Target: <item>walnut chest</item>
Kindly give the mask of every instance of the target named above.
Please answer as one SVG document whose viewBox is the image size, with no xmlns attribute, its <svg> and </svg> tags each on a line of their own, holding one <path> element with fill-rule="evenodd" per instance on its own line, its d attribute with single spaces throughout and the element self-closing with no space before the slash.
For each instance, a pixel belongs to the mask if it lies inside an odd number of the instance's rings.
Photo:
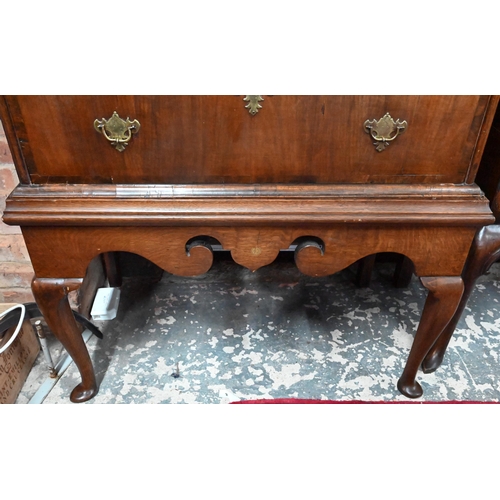
<svg viewBox="0 0 500 500">
<path fill-rule="evenodd" d="M 486 199 L 474 181 L 498 99 L 494 96 L 5 96 L 0 102 L 0 111 L 21 183 L 8 199 L 3 221 L 22 227 L 36 274 L 32 290 L 47 321 L 75 361 L 83 378 L 71 395 L 72 401 L 86 401 L 98 391 L 88 353 L 69 309 L 66 293 L 80 284 L 90 259 L 117 251 L 137 252 L 171 273 L 188 276 L 206 272 L 212 263 L 212 242 L 217 241 L 240 264 L 254 270 L 272 262 L 280 250 L 294 247 L 296 263 L 302 272 L 315 276 L 330 275 L 366 256 L 379 252 L 396 252 L 409 257 L 429 294 L 408 361 L 397 388 L 408 397 L 419 397 L 423 391 L 415 379 L 420 364 L 426 372 L 438 368 L 441 354 L 432 348 L 455 312 L 463 290 L 461 273 L 476 230 L 494 221 Z"/>
</svg>

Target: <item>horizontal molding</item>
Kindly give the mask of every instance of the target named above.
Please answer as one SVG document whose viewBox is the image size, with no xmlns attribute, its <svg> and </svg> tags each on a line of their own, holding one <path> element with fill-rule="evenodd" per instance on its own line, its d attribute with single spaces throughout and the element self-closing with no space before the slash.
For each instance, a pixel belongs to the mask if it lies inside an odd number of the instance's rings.
<svg viewBox="0 0 500 500">
<path fill-rule="evenodd" d="M 151 225 L 273 225 L 350 223 L 361 224 L 402 224 L 482 226 L 494 222 L 488 201 L 476 185 L 444 185 L 249 185 L 200 185 L 184 186 L 118 185 L 114 186 L 82 185 L 19 186 L 8 199 L 4 217 L 5 223 L 20 225 L 96 226 Z"/>
<path fill-rule="evenodd" d="M 223 184 L 193 184 L 187 185 L 143 184 L 45 184 L 43 185 L 19 185 L 14 193 L 15 197 L 30 197 L 35 195 L 39 197 L 85 197 L 89 196 L 101 198 L 170 198 L 174 197 L 189 198 L 193 197 L 198 198 L 215 197 L 219 198 L 236 197 L 251 197 L 288 196 L 296 198 L 304 198 L 325 197 L 329 198 L 344 197 L 358 197 L 363 195 L 369 197 L 432 197 L 436 196 L 445 197 L 458 197 L 483 196 L 476 184 L 330 184 Z"/>
</svg>

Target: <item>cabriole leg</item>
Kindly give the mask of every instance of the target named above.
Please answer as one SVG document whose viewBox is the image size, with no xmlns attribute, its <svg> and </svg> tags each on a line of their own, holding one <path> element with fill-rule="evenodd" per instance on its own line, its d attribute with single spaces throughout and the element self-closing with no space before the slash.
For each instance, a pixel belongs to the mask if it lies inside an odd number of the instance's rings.
<svg viewBox="0 0 500 500">
<path fill-rule="evenodd" d="M 406 365 L 402 375 L 398 382 L 398 388 L 401 393 L 410 398 L 418 398 L 424 393 L 419 383 L 415 380 L 418 369 L 425 357 L 456 311 L 464 289 L 462 277 L 423 277 L 420 281 L 429 291 L 412 347 L 410 351 Z"/>
<path fill-rule="evenodd" d="M 68 299 L 68 292 L 77 289 L 83 280 L 77 279 L 57 279 L 35 278 L 32 283 L 32 289 L 36 302 L 46 321 L 48 326 L 69 354 L 80 372 L 82 379 L 81 383 L 74 388 L 70 396 L 70 400 L 75 403 L 86 401 L 97 395 L 98 389 L 91 360 L 86 346 L 69 304 Z"/>
<path fill-rule="evenodd" d="M 475 238 L 466 264 L 463 271 L 464 289 L 464 293 L 456 312 L 434 345 L 426 356 L 422 364 L 422 370 L 426 373 L 432 373 L 441 365 L 445 355 L 447 347 L 451 339 L 471 294 L 475 287 L 476 280 L 482 275 L 487 273 L 492 264 L 500 258 L 500 225 L 494 225 L 485 227 L 478 232 Z"/>
</svg>

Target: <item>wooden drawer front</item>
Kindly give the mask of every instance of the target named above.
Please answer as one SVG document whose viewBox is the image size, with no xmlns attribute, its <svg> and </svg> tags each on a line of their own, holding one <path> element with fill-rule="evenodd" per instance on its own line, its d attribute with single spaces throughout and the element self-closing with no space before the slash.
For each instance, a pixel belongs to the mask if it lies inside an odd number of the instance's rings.
<svg viewBox="0 0 500 500">
<path fill-rule="evenodd" d="M 465 182 L 489 97 L 476 96 L 263 96 L 262 108 L 252 117 L 240 96 L 20 96 L 7 99 L 31 179 L 35 183 L 145 183 L 149 184 L 224 183 L 459 183 Z M 94 127 L 94 119 L 110 118 L 115 110 L 123 118 L 137 119 L 142 125 L 123 152 L 117 151 Z M 394 119 L 407 120 L 407 129 L 380 153 L 363 127 L 366 120 L 381 119 L 387 111 Z"/>
</svg>

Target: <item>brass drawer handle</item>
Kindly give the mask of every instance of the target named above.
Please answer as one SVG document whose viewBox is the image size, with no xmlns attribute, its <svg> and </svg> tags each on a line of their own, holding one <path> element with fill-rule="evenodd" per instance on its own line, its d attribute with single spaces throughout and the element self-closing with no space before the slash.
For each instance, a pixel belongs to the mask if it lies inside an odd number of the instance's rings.
<svg viewBox="0 0 500 500">
<path fill-rule="evenodd" d="M 103 117 L 102 120 L 95 119 L 94 123 L 94 127 L 98 132 L 102 133 L 111 144 L 113 146 L 120 152 L 124 151 L 133 134 L 137 133 L 140 128 L 140 123 L 136 120 L 131 121 L 128 117 L 124 120 L 120 118 L 116 111 L 114 111 L 112 117 L 107 120 Z"/>
<path fill-rule="evenodd" d="M 394 140 L 399 134 L 404 132 L 408 124 L 405 120 L 401 122 L 398 118 L 395 122 L 388 112 L 380 120 L 366 120 L 364 124 L 365 131 L 370 134 L 375 141 L 376 150 L 380 152 L 384 150 L 389 144 L 389 142 Z"/>
</svg>

